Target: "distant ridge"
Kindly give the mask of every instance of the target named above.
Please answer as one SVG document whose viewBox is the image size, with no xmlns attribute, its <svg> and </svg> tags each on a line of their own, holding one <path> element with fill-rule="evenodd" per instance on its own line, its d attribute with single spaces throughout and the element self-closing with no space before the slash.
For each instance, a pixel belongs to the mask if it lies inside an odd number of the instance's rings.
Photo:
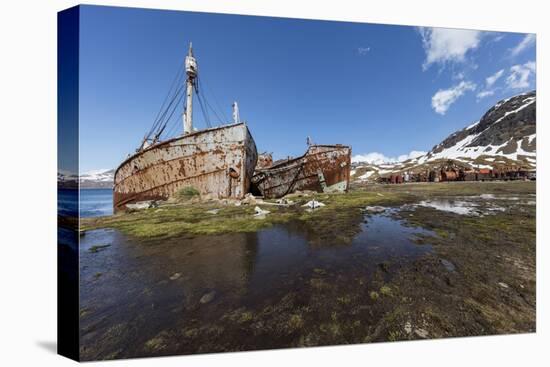
<svg viewBox="0 0 550 367">
<path fill-rule="evenodd" d="M 85 189 L 94 188 L 112 188 L 114 180 L 114 169 L 107 169 L 103 170 L 98 170 L 86 172 L 80 175 L 80 187 Z"/>
</svg>

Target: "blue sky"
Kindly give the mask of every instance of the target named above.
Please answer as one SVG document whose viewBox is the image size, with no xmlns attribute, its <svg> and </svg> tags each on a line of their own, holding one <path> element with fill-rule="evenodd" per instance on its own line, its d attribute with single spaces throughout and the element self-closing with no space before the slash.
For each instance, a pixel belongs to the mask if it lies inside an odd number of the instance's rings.
<svg viewBox="0 0 550 367">
<path fill-rule="evenodd" d="M 501 99 L 535 88 L 535 36 L 525 34 L 322 21 L 105 7 L 83 6 L 81 10 L 80 59 L 80 171 L 116 167 L 129 153 L 133 152 L 149 129 L 192 40 L 206 96 L 211 105 L 222 107 L 226 116 L 231 118 L 231 104 L 235 99 L 239 103 L 241 118 L 247 122 L 260 151 L 273 152 L 275 158 L 302 154 L 306 148 L 306 137 L 310 135 L 315 143 L 339 143 L 351 145 L 356 159 L 396 159 L 417 151 L 427 151 L 449 134 L 478 120 L 485 111 Z M 206 127 L 198 108 L 194 115 L 196 128 Z"/>
</svg>

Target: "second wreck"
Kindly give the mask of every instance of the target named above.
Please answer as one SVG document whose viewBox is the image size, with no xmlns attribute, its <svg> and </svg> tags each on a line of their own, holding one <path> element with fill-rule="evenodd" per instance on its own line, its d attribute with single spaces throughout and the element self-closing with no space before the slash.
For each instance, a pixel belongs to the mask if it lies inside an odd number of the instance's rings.
<svg viewBox="0 0 550 367">
<path fill-rule="evenodd" d="M 351 159 L 351 147 L 342 145 L 309 145 L 305 154 L 299 157 L 280 161 L 267 168 L 257 168 L 252 179 L 252 194 L 261 195 L 266 198 L 279 198 L 298 190 L 310 190 L 320 192 L 330 192 L 347 191 L 349 187 Z"/>
</svg>

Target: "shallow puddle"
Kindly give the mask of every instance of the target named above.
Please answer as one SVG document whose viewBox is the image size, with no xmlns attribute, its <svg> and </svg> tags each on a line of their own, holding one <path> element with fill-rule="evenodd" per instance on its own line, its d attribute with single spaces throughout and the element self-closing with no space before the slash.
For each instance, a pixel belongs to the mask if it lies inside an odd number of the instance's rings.
<svg viewBox="0 0 550 367">
<path fill-rule="evenodd" d="M 428 207 L 443 211 L 450 212 L 461 215 L 479 215 L 479 211 L 477 209 L 478 205 L 476 203 L 459 200 L 450 199 L 446 200 L 442 199 L 436 200 L 427 200 L 419 202 L 418 205 L 421 206 Z"/>
<path fill-rule="evenodd" d="M 449 212 L 461 215 L 472 216 L 481 216 L 494 214 L 498 212 L 505 212 L 510 206 L 535 205 L 534 201 L 528 196 L 521 197 L 517 196 L 486 194 L 471 196 L 447 197 L 438 198 L 438 199 L 423 200 L 413 205 L 427 207 L 442 211 Z"/>
</svg>

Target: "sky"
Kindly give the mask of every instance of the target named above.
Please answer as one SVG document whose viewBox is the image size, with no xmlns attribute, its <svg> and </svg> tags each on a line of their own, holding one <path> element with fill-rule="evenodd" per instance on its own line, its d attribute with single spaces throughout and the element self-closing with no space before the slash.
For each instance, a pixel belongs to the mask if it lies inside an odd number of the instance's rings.
<svg viewBox="0 0 550 367">
<path fill-rule="evenodd" d="M 210 112 L 213 125 L 231 122 L 231 102 L 238 101 L 241 120 L 246 121 L 260 152 L 272 152 L 275 159 L 304 154 L 307 137 L 320 144 L 346 144 L 352 147 L 353 160 L 382 161 L 400 160 L 428 151 L 451 133 L 475 122 L 491 107 L 500 100 L 535 88 L 536 56 L 535 35 L 528 34 L 278 18 L 109 7 L 82 6 L 80 22 L 80 73 L 79 96 L 80 172 L 116 168 L 128 154 L 134 152 L 151 126 L 192 41 L 203 87 L 200 91 L 217 111 L 220 119 Z M 206 124 L 195 104 L 194 123 L 197 128 L 205 128 Z M 174 118 L 174 130 L 181 134 L 182 126 L 179 115 Z"/>
</svg>

